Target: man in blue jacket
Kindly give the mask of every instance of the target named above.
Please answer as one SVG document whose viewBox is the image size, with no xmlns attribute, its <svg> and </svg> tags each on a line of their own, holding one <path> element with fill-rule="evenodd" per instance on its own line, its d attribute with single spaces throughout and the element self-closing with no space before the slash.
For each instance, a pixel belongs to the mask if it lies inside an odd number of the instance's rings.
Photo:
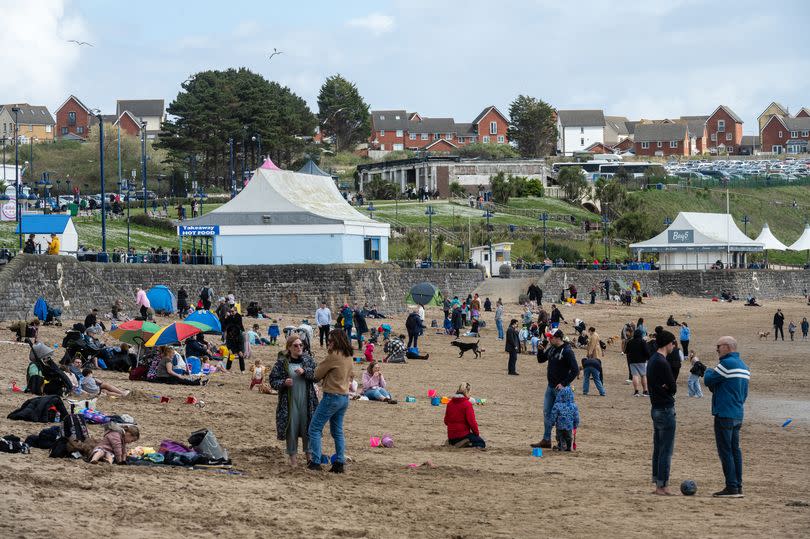
<svg viewBox="0 0 810 539">
<path fill-rule="evenodd" d="M 747 397 L 750 374 L 748 366 L 741 360 L 737 351 L 737 342 L 733 337 L 725 336 L 718 340 L 716 350 L 720 357 L 718 366 L 707 370 L 704 376 L 705 385 L 712 393 L 712 411 L 717 449 L 725 478 L 725 488 L 712 496 L 718 497 L 742 498 L 742 454 L 739 443 L 739 434 L 743 419 L 744 404 Z"/>
</svg>

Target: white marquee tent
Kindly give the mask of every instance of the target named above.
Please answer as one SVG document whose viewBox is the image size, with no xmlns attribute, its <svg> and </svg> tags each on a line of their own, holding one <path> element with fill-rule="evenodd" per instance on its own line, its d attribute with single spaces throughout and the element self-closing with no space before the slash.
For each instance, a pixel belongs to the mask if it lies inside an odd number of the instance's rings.
<svg viewBox="0 0 810 539">
<path fill-rule="evenodd" d="M 754 241 L 764 244 L 764 250 L 773 250 L 784 251 L 788 249 L 787 246 L 777 239 L 771 232 L 768 224 L 765 223 L 758 237 Z"/>
<path fill-rule="evenodd" d="M 708 269 L 719 260 L 727 267 L 744 267 L 746 263 L 746 254 L 750 252 L 762 252 L 765 244 L 749 238 L 738 228 L 731 215 L 726 214 L 687 212 L 680 212 L 668 228 L 653 238 L 629 245 L 630 249 L 639 256 L 643 253 L 658 253 L 660 269 Z"/>
</svg>

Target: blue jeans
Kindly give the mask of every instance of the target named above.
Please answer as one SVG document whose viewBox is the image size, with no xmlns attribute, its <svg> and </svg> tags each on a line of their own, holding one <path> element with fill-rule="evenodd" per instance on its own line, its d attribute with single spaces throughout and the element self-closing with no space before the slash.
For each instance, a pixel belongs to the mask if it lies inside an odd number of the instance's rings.
<svg viewBox="0 0 810 539">
<path fill-rule="evenodd" d="M 544 421 L 544 429 L 543 440 L 550 441 L 553 424 L 550 420 L 551 411 L 555 403 L 557 391 L 554 387 L 547 385 L 544 397 L 544 405 L 543 409 Z"/>
<path fill-rule="evenodd" d="M 369 389 L 364 392 L 364 395 L 370 400 L 382 400 L 387 398 L 390 399 L 391 395 L 388 391 L 382 388 L 375 388 L 373 389 Z"/>
<path fill-rule="evenodd" d="M 324 393 L 313 415 L 308 429 L 309 447 L 312 462 L 321 463 L 322 432 L 327 420 L 330 424 L 330 432 L 335 444 L 337 462 L 345 463 L 345 442 L 343 428 L 343 421 L 349 402 L 348 395 Z"/>
<path fill-rule="evenodd" d="M 601 377 L 598 370 L 592 367 L 586 367 L 583 374 L 584 378 L 583 383 L 583 394 L 587 396 L 590 386 L 590 378 L 593 378 L 594 382 L 598 391 L 600 395 L 605 396 L 605 390 L 602 383 Z"/>
<path fill-rule="evenodd" d="M 658 488 L 667 487 L 669 481 L 671 460 L 673 454 L 676 428 L 676 415 L 674 407 L 668 408 L 651 408 L 651 414 L 654 430 L 652 462 L 652 479 Z"/>
<path fill-rule="evenodd" d="M 504 335 L 503 322 L 501 319 L 496 319 L 495 322 L 498 333 L 498 337 L 499 341 L 504 339 Z"/>
<path fill-rule="evenodd" d="M 739 434 L 742 423 L 741 419 L 724 418 L 715 416 L 714 421 L 714 426 L 717 449 L 721 461 L 723 472 L 725 477 L 726 487 L 737 489 L 742 488 L 742 453 L 739 444 Z"/>
<path fill-rule="evenodd" d="M 690 373 L 688 379 L 688 396 L 693 397 L 702 397 L 703 394 L 700 383 L 701 377 Z"/>
</svg>

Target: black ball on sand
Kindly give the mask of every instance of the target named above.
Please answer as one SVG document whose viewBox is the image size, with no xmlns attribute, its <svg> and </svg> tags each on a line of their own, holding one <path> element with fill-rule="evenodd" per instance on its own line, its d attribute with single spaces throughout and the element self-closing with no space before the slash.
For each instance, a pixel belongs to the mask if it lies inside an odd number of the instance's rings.
<svg viewBox="0 0 810 539">
<path fill-rule="evenodd" d="M 690 496 L 694 495 L 697 491 L 697 486 L 694 480 L 686 480 L 681 483 L 680 489 L 682 494 L 686 496 Z"/>
</svg>

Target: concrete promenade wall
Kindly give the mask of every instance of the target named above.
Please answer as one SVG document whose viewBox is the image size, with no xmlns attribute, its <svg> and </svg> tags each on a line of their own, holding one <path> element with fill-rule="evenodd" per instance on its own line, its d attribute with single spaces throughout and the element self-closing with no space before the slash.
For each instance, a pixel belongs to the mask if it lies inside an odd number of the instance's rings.
<svg viewBox="0 0 810 539">
<path fill-rule="evenodd" d="M 332 308 L 345 302 L 376 303 L 383 312 L 400 312 L 406 309 L 404 301 L 410 288 L 415 284 L 426 281 L 432 282 L 451 295 L 465 295 L 476 288 L 484 278 L 480 270 L 404 269 L 388 265 L 376 267 L 361 265 L 198 266 L 159 264 L 107 264 L 79 262 L 72 258 L 35 255 L 18 255 L 0 273 L 0 319 L 16 319 L 31 315 L 34 302 L 42 295 L 53 306 L 61 307 L 66 318 L 83 318 L 94 306 L 107 313 L 114 299 L 123 298 L 130 315 L 135 312 L 134 295 L 137 287 L 149 288 L 158 284 L 168 285 L 175 292 L 183 285 L 195 303 L 200 289 L 208 281 L 218 297 L 232 291 L 245 307 L 249 301 L 257 301 L 267 313 L 285 312 L 313 316 L 320 300 L 325 300 Z"/>
<path fill-rule="evenodd" d="M 661 271 L 581 270 L 552 268 L 547 271 L 512 270 L 512 278 L 534 278 L 547 297 L 557 297 L 562 289 L 573 283 L 583 298 L 592 286 L 601 291 L 605 279 L 629 285 L 634 279 L 638 279 L 643 289 L 656 296 L 673 292 L 689 297 L 709 297 L 718 295 L 723 288 L 742 298 L 751 295 L 760 298 L 776 298 L 790 296 L 803 296 L 806 290 L 810 290 L 810 270 L 701 270 Z"/>
</svg>

